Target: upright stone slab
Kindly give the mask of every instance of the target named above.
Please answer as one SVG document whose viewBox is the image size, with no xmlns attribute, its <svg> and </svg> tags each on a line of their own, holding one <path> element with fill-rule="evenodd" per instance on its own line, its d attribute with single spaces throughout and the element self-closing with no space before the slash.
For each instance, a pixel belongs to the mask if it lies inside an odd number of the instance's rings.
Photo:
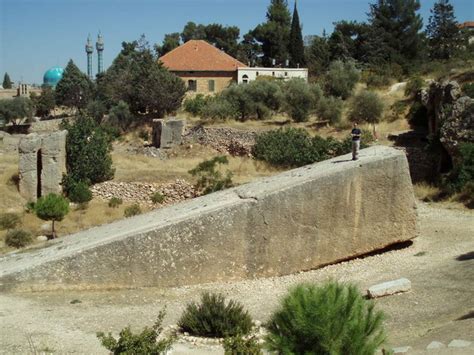
<svg viewBox="0 0 474 355">
<path fill-rule="evenodd" d="M 181 119 L 169 118 L 171 119 L 153 119 L 153 145 L 158 148 L 171 148 L 181 144 L 185 125 L 185 120 Z"/>
<path fill-rule="evenodd" d="M 66 141 L 67 131 L 60 131 L 44 134 L 32 133 L 21 139 L 19 145 L 19 162 L 20 194 L 29 201 L 36 201 L 38 197 L 46 195 L 50 193 L 60 193 L 62 190 L 61 182 L 63 174 L 66 172 Z"/>
</svg>

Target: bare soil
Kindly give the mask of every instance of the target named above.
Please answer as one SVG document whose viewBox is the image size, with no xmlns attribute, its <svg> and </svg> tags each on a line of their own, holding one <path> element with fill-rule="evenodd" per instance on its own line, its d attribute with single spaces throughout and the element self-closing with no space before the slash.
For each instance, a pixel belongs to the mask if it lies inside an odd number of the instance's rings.
<svg viewBox="0 0 474 355">
<path fill-rule="evenodd" d="M 167 308 L 166 325 L 175 324 L 185 306 L 189 301 L 198 299 L 203 290 L 219 292 L 242 302 L 256 320 L 265 321 L 278 304 L 279 300 L 291 286 L 301 282 L 322 282 L 329 279 L 354 282 L 363 290 L 374 284 L 403 277 L 410 279 L 412 283 L 412 292 L 376 299 L 376 306 L 387 314 L 386 326 L 388 331 L 390 346 L 412 346 L 415 352 L 424 350 L 433 339 L 447 344 L 454 339 L 474 340 L 474 296 L 474 211 L 442 208 L 439 204 L 432 205 L 420 203 L 418 208 L 420 233 L 412 245 L 406 248 L 328 266 L 321 269 L 286 276 L 228 283 L 218 283 L 168 289 L 149 288 L 115 291 L 0 294 L 0 353 L 8 354 L 47 351 L 58 353 L 107 353 L 96 338 L 96 331 L 110 331 L 116 333 L 129 324 L 136 330 L 153 323 L 158 312 L 163 307 Z M 219 353 L 223 350 L 203 348 L 197 349 L 189 345 L 178 344 L 174 354 L 183 353 Z M 456 353 L 468 353 L 473 347 Z"/>
</svg>

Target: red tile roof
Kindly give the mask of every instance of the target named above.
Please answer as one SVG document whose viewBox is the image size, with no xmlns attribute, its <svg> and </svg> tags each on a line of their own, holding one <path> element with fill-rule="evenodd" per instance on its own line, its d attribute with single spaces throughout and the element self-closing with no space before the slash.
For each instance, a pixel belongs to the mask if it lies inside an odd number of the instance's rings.
<svg viewBox="0 0 474 355">
<path fill-rule="evenodd" d="M 203 40 L 191 40 L 166 54 L 158 59 L 171 71 L 236 71 L 238 67 L 247 67 L 247 66 L 229 55 Z"/>
<path fill-rule="evenodd" d="M 465 22 L 459 25 L 460 28 L 474 28 L 474 21 L 469 21 Z"/>
</svg>

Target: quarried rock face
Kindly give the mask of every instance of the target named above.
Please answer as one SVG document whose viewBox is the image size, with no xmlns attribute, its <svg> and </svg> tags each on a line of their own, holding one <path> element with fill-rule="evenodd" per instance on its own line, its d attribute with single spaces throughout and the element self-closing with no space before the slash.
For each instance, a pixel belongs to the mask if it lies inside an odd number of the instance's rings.
<svg viewBox="0 0 474 355">
<path fill-rule="evenodd" d="M 185 120 L 179 119 L 153 119 L 153 130 L 152 134 L 153 138 L 153 145 L 158 148 L 171 148 L 175 146 L 180 145 L 182 141 L 182 136 L 184 131 L 185 125 Z"/>
<path fill-rule="evenodd" d="M 66 141 L 67 131 L 52 132 L 54 133 L 42 134 L 33 133 L 21 138 L 19 145 L 19 158 L 20 194 L 29 201 L 35 201 L 40 197 L 52 193 L 60 193 L 62 190 L 61 184 L 62 176 L 66 171 Z"/>
<path fill-rule="evenodd" d="M 240 186 L 200 197 L 148 213 L 84 231 L 53 242 L 49 247 L 31 252 L 0 257 L 0 290 L 18 291 L 68 289 L 99 289 L 155 286 L 165 287 L 283 275 L 314 268 L 371 252 L 395 243 L 409 240 L 416 236 L 416 206 L 406 158 L 404 152 L 388 147 L 375 146 L 361 150 L 359 161 L 352 161 L 350 154 L 290 171 Z"/>
</svg>

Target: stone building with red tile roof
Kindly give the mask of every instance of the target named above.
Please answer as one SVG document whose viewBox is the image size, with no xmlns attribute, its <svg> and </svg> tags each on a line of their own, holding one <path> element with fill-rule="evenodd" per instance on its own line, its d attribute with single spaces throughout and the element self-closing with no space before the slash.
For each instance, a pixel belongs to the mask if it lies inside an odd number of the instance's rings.
<svg viewBox="0 0 474 355">
<path fill-rule="evenodd" d="M 238 68 L 243 68 L 248 66 L 203 40 L 190 40 L 166 54 L 159 59 L 167 69 L 183 79 L 187 85 L 188 91 L 192 92 L 205 94 L 219 92 L 226 88 L 232 83 L 237 82 L 237 78 Z"/>
</svg>

